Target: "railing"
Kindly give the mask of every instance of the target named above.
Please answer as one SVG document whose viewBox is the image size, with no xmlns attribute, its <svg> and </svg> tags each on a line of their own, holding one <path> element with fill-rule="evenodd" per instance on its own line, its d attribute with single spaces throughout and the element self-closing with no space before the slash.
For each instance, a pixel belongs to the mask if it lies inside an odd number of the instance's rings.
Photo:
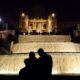
<svg viewBox="0 0 80 80">
<path fill-rule="evenodd" d="M 0 31 L 0 38 L 3 39 L 7 38 L 9 34 L 15 34 L 15 31 L 13 30 L 6 30 L 4 31 Z"/>
</svg>

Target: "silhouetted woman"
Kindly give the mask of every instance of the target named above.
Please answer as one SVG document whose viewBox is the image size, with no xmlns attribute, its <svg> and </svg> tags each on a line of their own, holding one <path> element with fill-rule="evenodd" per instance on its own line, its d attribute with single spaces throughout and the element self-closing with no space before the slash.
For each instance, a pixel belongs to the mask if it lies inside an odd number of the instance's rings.
<svg viewBox="0 0 80 80">
<path fill-rule="evenodd" d="M 35 73 L 37 58 L 36 60 L 35 53 L 34 52 L 30 52 L 29 54 L 29 58 L 24 60 L 25 66 L 25 67 L 20 70 L 19 75 L 19 80 L 35 80 L 36 79 L 36 75 L 35 74 L 37 73 Z"/>
</svg>

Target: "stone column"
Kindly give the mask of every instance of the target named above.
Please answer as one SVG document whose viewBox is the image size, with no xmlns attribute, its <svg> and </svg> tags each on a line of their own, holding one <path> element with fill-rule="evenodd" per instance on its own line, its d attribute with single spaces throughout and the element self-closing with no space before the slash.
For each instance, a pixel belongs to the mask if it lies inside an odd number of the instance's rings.
<svg viewBox="0 0 80 80">
<path fill-rule="evenodd" d="M 34 28 L 36 31 L 36 25 L 37 25 L 35 21 L 35 25 Z"/>
<path fill-rule="evenodd" d="M 41 30 L 43 34 L 43 25 L 44 25 L 42 21 L 41 26 Z"/>
<path fill-rule="evenodd" d="M 25 29 L 28 33 L 28 26 L 29 28 L 28 21 L 28 16 L 26 14 L 25 21 Z"/>
<path fill-rule="evenodd" d="M 48 28 L 47 29 L 48 33 L 52 32 L 52 19 L 50 15 L 48 18 Z"/>
</svg>

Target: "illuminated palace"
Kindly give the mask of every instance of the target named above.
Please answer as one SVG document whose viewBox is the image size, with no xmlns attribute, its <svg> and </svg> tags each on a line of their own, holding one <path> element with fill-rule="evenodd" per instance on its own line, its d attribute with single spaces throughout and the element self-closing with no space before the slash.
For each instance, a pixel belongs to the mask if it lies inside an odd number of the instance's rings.
<svg viewBox="0 0 80 80">
<path fill-rule="evenodd" d="M 47 33 L 56 32 L 57 30 L 57 23 L 56 18 L 54 13 L 48 16 L 47 19 L 41 18 L 37 18 L 35 17 L 30 19 L 29 16 L 23 13 L 22 13 L 20 17 L 20 21 L 19 26 L 20 26 L 21 32 L 27 32 L 28 34 L 31 33 L 35 33 L 33 32 L 40 33 L 45 33 L 43 32 Z"/>
</svg>

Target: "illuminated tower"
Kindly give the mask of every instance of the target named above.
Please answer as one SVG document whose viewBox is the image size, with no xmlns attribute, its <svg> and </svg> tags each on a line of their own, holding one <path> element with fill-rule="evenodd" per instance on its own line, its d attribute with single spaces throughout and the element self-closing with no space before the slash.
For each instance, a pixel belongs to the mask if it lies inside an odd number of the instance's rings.
<svg viewBox="0 0 80 80">
<path fill-rule="evenodd" d="M 19 25 L 20 25 L 21 32 L 25 32 L 28 31 L 28 16 L 23 13 L 22 13 L 20 17 L 20 21 Z"/>
</svg>

